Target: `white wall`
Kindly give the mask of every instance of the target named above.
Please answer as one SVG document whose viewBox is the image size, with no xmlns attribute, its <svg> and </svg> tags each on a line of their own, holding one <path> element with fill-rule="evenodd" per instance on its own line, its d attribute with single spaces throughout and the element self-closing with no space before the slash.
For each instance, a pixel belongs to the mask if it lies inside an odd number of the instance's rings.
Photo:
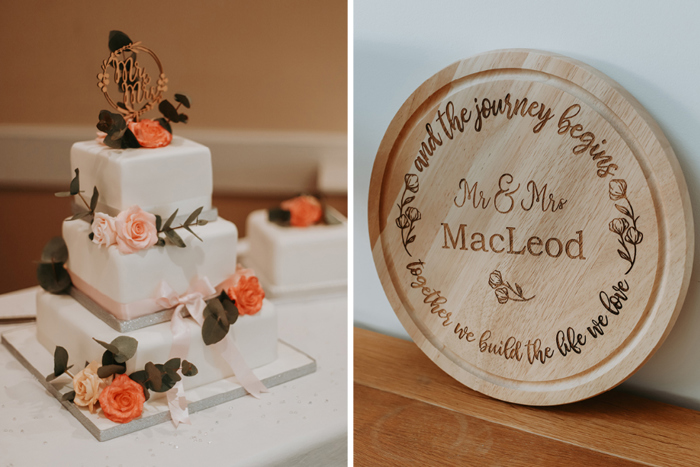
<svg viewBox="0 0 700 467">
<path fill-rule="evenodd" d="M 552 51 L 583 61 L 605 73 L 632 93 L 656 120 L 672 144 L 688 183 L 696 225 L 700 225 L 700 153 L 697 146 L 700 126 L 700 2 L 682 1 L 635 1 L 591 0 L 584 2 L 562 1 L 458 1 L 354 0 L 354 134 L 355 246 L 354 309 L 356 325 L 399 337 L 409 339 L 385 297 L 372 260 L 367 228 L 367 200 L 372 164 L 383 134 L 395 113 L 414 89 L 439 70 L 455 61 L 489 50 L 507 48 L 531 48 Z M 694 273 L 684 307 L 670 336 L 648 363 L 622 387 L 659 400 L 700 410 L 700 276 L 698 269 L 700 250 L 698 246 L 695 253 Z M 700 235 L 696 234 L 696 245 L 700 246 Z"/>
</svg>

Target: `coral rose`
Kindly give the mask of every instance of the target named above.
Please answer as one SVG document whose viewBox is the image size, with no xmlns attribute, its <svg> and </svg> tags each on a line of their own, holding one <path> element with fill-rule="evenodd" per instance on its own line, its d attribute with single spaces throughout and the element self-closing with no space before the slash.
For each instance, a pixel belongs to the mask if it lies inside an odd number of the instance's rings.
<svg viewBox="0 0 700 467">
<path fill-rule="evenodd" d="M 240 315 L 252 315 L 257 313 L 261 310 L 263 301 L 265 294 L 261 286 L 257 277 L 256 278 L 252 269 L 244 269 L 241 265 L 237 265 L 236 273 L 226 282 L 231 285 L 225 290 L 231 300 L 235 301 Z"/>
<path fill-rule="evenodd" d="M 158 233 L 156 227 L 156 219 L 154 215 L 146 212 L 137 206 L 133 206 L 118 215 L 116 219 L 116 241 L 119 251 L 124 254 L 130 254 L 143 249 L 148 248 L 156 244 L 158 240 Z"/>
<path fill-rule="evenodd" d="M 73 387 L 75 394 L 74 403 L 79 406 L 88 407 L 91 413 L 95 413 L 94 407 L 97 402 L 99 397 L 104 389 L 110 384 L 112 377 L 102 379 L 97 375 L 97 371 L 100 365 L 97 361 L 93 361 L 73 377 Z"/>
<path fill-rule="evenodd" d="M 106 214 L 99 212 L 95 214 L 91 228 L 93 235 L 92 241 L 96 244 L 101 246 L 103 245 L 108 247 L 117 243 L 116 227 L 116 220 L 112 217 Z"/>
<path fill-rule="evenodd" d="M 141 146 L 147 148 L 154 148 L 163 147 L 169 145 L 172 140 L 172 134 L 164 128 L 156 121 L 148 119 L 144 119 L 138 122 L 129 122 L 128 125 L 129 129 L 134 135 Z"/>
<path fill-rule="evenodd" d="M 306 195 L 304 195 L 281 202 L 281 208 L 291 212 L 290 225 L 298 227 L 304 227 L 312 225 L 320 221 L 323 215 L 323 211 L 320 202 L 314 197 Z"/>
<path fill-rule="evenodd" d="M 104 389 L 99 398 L 100 405 L 106 417 L 110 420 L 117 423 L 127 423 L 141 415 L 145 398 L 144 392 L 142 386 L 138 383 L 132 380 L 126 374 L 120 374 L 115 377 L 111 385 Z"/>
</svg>

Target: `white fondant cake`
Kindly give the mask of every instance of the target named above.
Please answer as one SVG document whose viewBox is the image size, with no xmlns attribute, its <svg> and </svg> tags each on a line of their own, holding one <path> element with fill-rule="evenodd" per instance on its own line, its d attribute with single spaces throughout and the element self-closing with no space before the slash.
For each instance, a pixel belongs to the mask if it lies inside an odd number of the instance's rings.
<svg viewBox="0 0 700 467">
<path fill-rule="evenodd" d="M 78 372 L 86 361 L 101 360 L 105 349 L 92 338 L 110 342 L 119 335 L 128 335 L 139 341 L 136 355 L 127 362 L 127 374 L 143 369 L 147 362 L 164 363 L 168 360 L 172 342 L 171 322 L 158 324 L 124 334 L 120 334 L 66 295 L 54 295 L 41 291 L 37 295 L 37 335 L 39 342 L 53 353 L 56 346 L 62 346 L 68 351 L 70 362 Z M 230 329 L 236 345 L 250 368 L 256 368 L 272 362 L 277 358 L 277 318 L 273 303 L 264 299 L 262 310 L 253 316 L 241 315 Z M 190 336 L 190 344 L 187 359 L 196 365 L 199 371 L 196 376 L 183 378 L 185 388 L 192 388 L 232 376 L 233 372 L 220 355 L 202 342 L 201 329 L 193 319 L 187 317 L 186 321 Z"/>
<path fill-rule="evenodd" d="M 187 246 L 183 249 L 172 245 L 150 248 L 126 255 L 119 252 L 116 246 L 108 247 L 98 245 L 89 240 L 90 224 L 79 220 L 63 222 L 63 237 L 69 250 L 68 270 L 75 276 L 117 304 L 126 304 L 155 298 L 160 282 L 165 281 L 179 296 L 185 292 L 196 277 L 206 277 L 214 288 L 235 272 L 236 264 L 237 228 L 233 223 L 221 218 L 215 221 L 193 228 L 202 241 L 183 229 L 178 231 Z M 120 314 L 87 290 L 82 291 L 120 319 L 133 319 L 144 313 Z"/>
<path fill-rule="evenodd" d="M 210 151 L 207 147 L 184 138 L 174 136 L 170 145 L 156 149 L 143 148 L 118 150 L 110 148 L 94 140 L 75 143 L 71 150 L 71 170 L 80 169 L 80 188 L 90 197 L 94 186 L 98 186 L 99 194 L 98 211 L 113 215 L 134 205 L 140 206 L 143 210 L 166 219 L 179 207 L 179 215 L 188 214 L 201 206 L 207 211 L 211 209 L 212 183 L 212 171 Z"/>
<path fill-rule="evenodd" d="M 315 225 L 307 227 L 291 227 L 281 226 L 269 221 L 267 210 L 254 211 L 247 218 L 247 236 L 249 244 L 248 261 L 258 275 L 272 286 L 322 289 L 326 287 L 333 288 L 347 283 L 347 224 L 345 218 L 332 208 L 327 208 L 340 223 L 331 225 Z"/>
</svg>

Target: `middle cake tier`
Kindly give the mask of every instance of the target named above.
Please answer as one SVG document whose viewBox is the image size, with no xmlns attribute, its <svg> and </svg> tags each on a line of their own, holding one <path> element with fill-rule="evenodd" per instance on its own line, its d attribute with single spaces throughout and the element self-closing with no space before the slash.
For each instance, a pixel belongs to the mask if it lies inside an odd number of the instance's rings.
<svg viewBox="0 0 700 467">
<path fill-rule="evenodd" d="M 193 228 L 202 241 L 183 229 L 178 230 L 187 247 L 182 248 L 169 244 L 149 248 L 130 254 L 123 254 L 114 246 L 106 247 L 95 244 L 88 238 L 91 231 L 89 223 L 79 220 L 63 222 L 63 236 L 68 249 L 69 259 L 66 265 L 74 286 L 120 320 L 129 320 L 163 309 L 155 303 L 163 281 L 178 295 L 185 294 L 195 281 L 206 278 L 214 288 L 236 272 L 236 253 L 238 234 L 236 225 L 220 217 L 218 220 Z"/>
</svg>

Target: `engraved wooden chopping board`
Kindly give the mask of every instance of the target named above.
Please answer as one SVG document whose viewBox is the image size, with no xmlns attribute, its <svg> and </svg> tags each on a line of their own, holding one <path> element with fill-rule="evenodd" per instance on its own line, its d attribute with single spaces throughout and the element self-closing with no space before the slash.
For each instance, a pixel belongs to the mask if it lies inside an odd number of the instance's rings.
<svg viewBox="0 0 700 467">
<path fill-rule="evenodd" d="M 471 388 L 500 399 L 530 405 L 555 405 L 588 398 L 616 386 L 638 369 L 662 343 L 676 319 L 688 287 L 693 255 L 693 224 L 689 198 L 682 172 L 668 141 L 652 118 L 628 92 L 602 73 L 576 60 L 546 52 L 527 50 L 501 50 L 479 55 L 450 65 L 426 81 L 404 103 L 389 126 L 377 154 L 371 180 L 369 203 L 369 228 L 375 263 L 387 296 L 402 323 L 419 347 L 446 372 Z"/>
</svg>

